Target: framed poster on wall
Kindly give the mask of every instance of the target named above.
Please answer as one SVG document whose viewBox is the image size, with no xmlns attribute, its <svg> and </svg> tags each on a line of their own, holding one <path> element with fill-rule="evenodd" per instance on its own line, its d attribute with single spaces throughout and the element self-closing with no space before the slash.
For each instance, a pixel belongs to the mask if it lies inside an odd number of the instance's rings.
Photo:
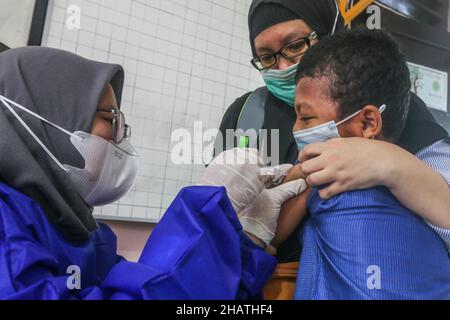
<svg viewBox="0 0 450 320">
<path fill-rule="evenodd" d="M 40 45 L 41 43 L 47 8 L 48 4 L 48 0 L 0 0 L 0 47 L 4 48 L 5 46 L 11 48 L 29 45 Z"/>
</svg>

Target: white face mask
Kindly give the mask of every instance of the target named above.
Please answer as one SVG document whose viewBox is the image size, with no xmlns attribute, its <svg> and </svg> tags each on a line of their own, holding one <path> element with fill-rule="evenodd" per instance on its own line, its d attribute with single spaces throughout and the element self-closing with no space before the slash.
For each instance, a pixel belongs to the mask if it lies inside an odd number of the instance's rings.
<svg viewBox="0 0 450 320">
<path fill-rule="evenodd" d="M 306 145 L 316 143 L 325 142 L 331 139 L 337 138 L 341 138 L 337 127 L 342 124 L 351 119 L 363 111 L 361 110 L 352 115 L 337 123 L 334 121 L 329 122 L 309 129 L 297 131 L 293 133 L 299 152 L 303 150 Z M 382 113 L 386 110 L 386 105 L 382 105 L 380 108 L 380 113 Z"/>
<path fill-rule="evenodd" d="M 17 119 L 56 164 L 64 171 L 68 174 L 77 191 L 87 204 L 94 206 L 100 206 L 112 203 L 118 200 L 126 194 L 132 186 L 136 178 L 139 164 L 139 157 L 136 151 L 126 138 L 119 145 L 100 137 L 84 132 L 78 132 L 72 133 L 45 119 L 37 114 L 14 102 L 0 95 L 0 100 L 3 104 Z M 78 168 L 62 164 L 58 160 L 15 111 L 11 105 L 16 107 L 65 133 L 70 136 L 70 141 L 82 156 L 85 161 L 85 168 Z"/>
</svg>

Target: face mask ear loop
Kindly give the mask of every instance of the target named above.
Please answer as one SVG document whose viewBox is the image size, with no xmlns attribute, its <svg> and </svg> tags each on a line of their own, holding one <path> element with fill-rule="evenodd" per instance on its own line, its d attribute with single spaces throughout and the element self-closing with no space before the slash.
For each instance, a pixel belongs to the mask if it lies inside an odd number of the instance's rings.
<svg viewBox="0 0 450 320">
<path fill-rule="evenodd" d="M 336 124 L 336 126 L 338 126 L 344 123 L 357 115 L 363 111 L 361 110 L 359 110 L 359 111 L 353 114 L 341 121 Z M 386 110 L 387 106 L 385 104 L 383 105 L 379 108 L 380 114 L 381 114 Z"/>
<path fill-rule="evenodd" d="M 1 95 L 0 96 L 0 100 L 1 100 L 5 103 L 6 101 L 11 108 L 10 104 L 11 104 L 16 107 L 29 114 L 50 125 L 56 128 L 70 136 L 78 139 L 82 139 L 69 131 L 49 121 L 36 113 L 9 99 Z"/>
<path fill-rule="evenodd" d="M 359 110 L 359 111 L 353 114 L 341 121 L 336 124 L 336 126 L 338 126 L 344 123 L 357 115 L 363 111 L 361 110 Z"/>
<path fill-rule="evenodd" d="M 36 135 L 29 127 L 24 121 L 15 111 L 7 101 L 5 101 L 9 99 L 2 97 L 4 96 L 0 96 L 0 100 L 5 106 L 16 118 L 29 133 L 43 149 L 48 155 L 62 170 L 67 172 L 68 171 L 59 161 L 45 145 Z M 37 117 L 48 123 L 46 120 L 39 116 Z M 27 110 L 30 114 L 34 114 L 31 111 Z M 22 108 L 19 107 L 21 110 L 23 107 Z M 11 102 L 10 99 L 9 102 Z"/>
</svg>

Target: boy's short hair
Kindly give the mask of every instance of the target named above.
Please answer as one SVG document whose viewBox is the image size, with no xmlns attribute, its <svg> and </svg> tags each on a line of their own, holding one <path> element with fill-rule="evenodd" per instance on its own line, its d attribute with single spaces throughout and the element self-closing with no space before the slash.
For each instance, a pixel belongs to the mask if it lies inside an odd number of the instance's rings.
<svg viewBox="0 0 450 320">
<path fill-rule="evenodd" d="M 387 108 L 383 115 L 383 133 L 386 138 L 396 141 L 404 130 L 409 109 L 411 86 L 409 70 L 404 56 L 400 51 L 399 47 L 392 37 L 380 30 L 353 30 L 336 33 L 333 37 L 325 38 L 308 50 L 299 65 L 297 75 L 297 83 L 303 78 L 319 78 L 324 77 L 330 80 L 329 98 L 338 104 L 340 119 L 348 116 L 367 105 L 374 105 L 379 106 L 386 104 Z"/>
</svg>

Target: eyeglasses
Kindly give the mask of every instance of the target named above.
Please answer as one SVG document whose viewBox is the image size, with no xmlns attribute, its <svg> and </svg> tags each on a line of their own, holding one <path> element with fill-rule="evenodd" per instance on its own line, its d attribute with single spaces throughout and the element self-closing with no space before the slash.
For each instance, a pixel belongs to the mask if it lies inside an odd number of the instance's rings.
<svg viewBox="0 0 450 320">
<path fill-rule="evenodd" d="M 116 144 L 120 144 L 124 139 L 130 138 L 131 134 L 131 127 L 126 124 L 125 117 L 123 113 L 117 107 L 111 106 L 111 107 L 96 109 L 100 112 L 112 113 L 113 115 L 111 123 L 112 123 L 113 136 L 113 140 Z"/>
<path fill-rule="evenodd" d="M 300 57 L 306 53 L 306 52 L 311 46 L 312 41 L 318 38 L 318 34 L 314 31 L 306 37 L 301 38 L 288 44 L 282 48 L 277 52 L 271 54 L 267 54 L 259 56 L 251 60 L 253 66 L 260 71 L 272 68 L 278 64 L 280 54 L 284 59 L 292 60 Z"/>
</svg>

